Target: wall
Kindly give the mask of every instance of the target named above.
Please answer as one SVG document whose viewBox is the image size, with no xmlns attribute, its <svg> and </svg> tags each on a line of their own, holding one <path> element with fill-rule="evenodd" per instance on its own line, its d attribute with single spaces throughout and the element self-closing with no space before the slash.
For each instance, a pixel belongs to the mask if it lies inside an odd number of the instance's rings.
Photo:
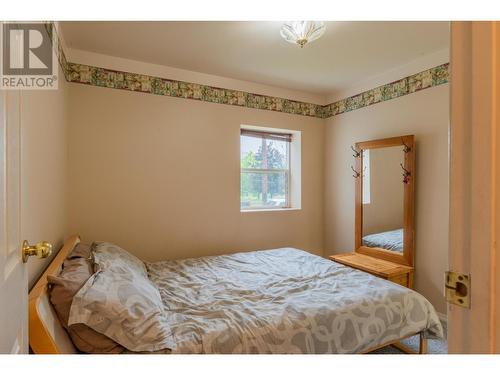
<svg viewBox="0 0 500 375">
<path fill-rule="evenodd" d="M 95 66 L 118 71 L 132 72 L 166 78 L 172 80 L 176 80 L 194 83 L 227 89 L 238 90 L 256 94 L 264 95 L 283 98 L 322 105 L 327 104 L 323 95 L 294 90 L 248 81 L 243 81 L 226 77 L 208 74 L 176 68 L 168 66 L 148 63 L 140 61 L 123 58 L 70 48 L 65 49 L 68 61 Z"/>
<path fill-rule="evenodd" d="M 369 150 L 370 174 L 370 204 L 363 204 L 363 235 L 378 233 L 401 228 L 403 224 L 404 200 L 404 188 L 401 182 L 402 180 L 400 163 L 404 162 L 404 154 L 402 146 Z"/>
<path fill-rule="evenodd" d="M 385 71 L 366 79 L 353 83 L 341 90 L 336 90 L 325 97 L 325 102 L 329 103 L 349 97 L 385 84 L 396 81 L 403 78 L 436 66 L 450 62 L 450 51 L 449 47 L 444 48 L 444 49 L 422 55 L 418 58 L 407 63 Z"/>
<path fill-rule="evenodd" d="M 448 235 L 448 200 L 449 196 L 448 173 L 449 84 L 444 84 L 395 99 L 339 115 L 326 120 L 325 179 L 325 254 L 352 251 L 354 246 L 354 183 L 350 166 L 353 162 L 351 147 L 355 142 L 410 134 L 414 134 L 416 142 L 415 251 L 415 289 L 426 296 L 439 312 L 446 312 L 445 302 L 442 295 L 443 283 L 443 273 L 447 267 Z"/>
<path fill-rule="evenodd" d="M 442 294 L 442 274 L 447 267 L 448 227 L 448 84 L 436 87 L 323 120 L 309 117 L 73 84 L 67 84 L 60 71 L 59 91 L 23 91 L 22 96 L 22 234 L 32 243 L 48 239 L 58 250 L 67 234 L 80 233 L 85 241 L 106 240 L 118 243 L 146 260 L 181 258 L 292 245 L 322 255 L 353 250 L 354 237 L 354 187 L 349 166 L 352 162 L 349 146 L 358 141 L 415 133 L 417 143 L 416 233 L 416 289 L 429 298 L 440 312 L 446 310 Z M 302 209 L 276 212 L 239 212 L 239 128 L 240 124 L 302 130 Z M 72 51 L 81 61 L 118 69 L 135 70 L 157 75 L 172 74 L 177 78 L 220 86 L 324 104 L 334 100 L 260 85 L 210 76 L 79 51 Z M 448 61 L 448 51 L 444 50 L 359 84 L 340 94 L 339 99 Z M 28 265 L 31 287 L 49 261 L 31 259 Z"/>
<path fill-rule="evenodd" d="M 302 116 L 123 91 L 75 84 L 69 86 L 70 108 L 69 154 L 70 172 L 70 232 L 80 233 L 85 241 L 103 240 L 115 242 L 146 260 L 154 261 L 287 246 L 297 247 L 319 254 L 323 253 L 323 168 L 324 120 Z M 241 124 L 283 128 L 302 131 L 302 209 L 276 212 L 240 212 L 239 191 L 239 130 Z"/>
<path fill-rule="evenodd" d="M 24 239 L 28 240 L 30 244 L 45 240 L 52 242 L 55 251 L 61 247 L 67 232 L 67 178 L 68 164 L 67 151 L 67 97 L 68 85 L 64 79 L 63 72 L 59 69 L 59 75 L 58 90 L 23 90 L 21 98 L 21 130 L 22 148 L 21 163 L 22 167 L 21 186 L 22 201 L 21 214 L 21 231 Z M 29 288 L 33 285 L 50 261 L 31 258 L 28 263 Z"/>
</svg>

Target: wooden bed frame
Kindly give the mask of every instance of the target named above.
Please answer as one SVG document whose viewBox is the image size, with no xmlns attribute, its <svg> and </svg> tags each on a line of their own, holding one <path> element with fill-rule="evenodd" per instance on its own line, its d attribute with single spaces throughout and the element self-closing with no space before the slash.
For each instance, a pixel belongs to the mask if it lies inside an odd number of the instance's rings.
<svg viewBox="0 0 500 375">
<path fill-rule="evenodd" d="M 36 354 L 74 354 L 79 352 L 74 346 L 68 334 L 60 322 L 55 311 L 50 302 L 49 296 L 47 276 L 52 275 L 56 276 L 60 273 L 63 263 L 67 256 L 80 241 L 79 235 L 74 235 L 66 240 L 62 248 L 54 258 L 49 265 L 29 294 L 29 343 L 32 351 Z M 392 345 L 405 353 L 412 354 L 427 354 L 427 341 L 422 332 L 413 334 L 407 336 L 376 347 L 371 348 L 363 353 L 368 353 L 386 346 Z M 418 353 L 412 350 L 399 341 L 417 334 L 420 334 L 420 343 Z"/>
<path fill-rule="evenodd" d="M 29 294 L 29 344 L 32 351 L 36 354 L 71 354 L 78 353 L 65 329 L 60 322 L 54 309 L 49 299 L 48 285 L 47 276 L 52 275 L 56 276 L 60 273 L 64 260 L 73 249 L 80 241 L 79 235 L 74 235 L 66 240 L 62 248 L 54 258 L 33 288 Z"/>
</svg>

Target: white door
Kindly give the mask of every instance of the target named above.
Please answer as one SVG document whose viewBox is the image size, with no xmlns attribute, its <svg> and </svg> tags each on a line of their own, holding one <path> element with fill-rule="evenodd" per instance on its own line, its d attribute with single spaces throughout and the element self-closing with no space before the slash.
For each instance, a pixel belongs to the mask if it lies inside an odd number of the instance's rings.
<svg viewBox="0 0 500 375">
<path fill-rule="evenodd" d="M 450 192 L 450 232 L 449 269 L 470 275 L 470 309 L 450 304 L 448 308 L 449 329 L 448 340 L 450 353 L 500 353 L 500 261 L 499 244 L 500 236 L 500 120 L 499 114 L 500 102 L 500 51 L 498 47 L 500 39 L 500 22 L 452 22 L 451 33 L 451 65 Z"/>
<path fill-rule="evenodd" d="M 27 309 L 28 291 L 27 270 L 21 259 L 21 237 L 20 218 L 21 201 L 20 186 L 21 172 L 20 105 L 21 98 L 20 91 L 10 91 L 0 90 L 0 353 L 28 353 L 28 330 Z"/>
</svg>

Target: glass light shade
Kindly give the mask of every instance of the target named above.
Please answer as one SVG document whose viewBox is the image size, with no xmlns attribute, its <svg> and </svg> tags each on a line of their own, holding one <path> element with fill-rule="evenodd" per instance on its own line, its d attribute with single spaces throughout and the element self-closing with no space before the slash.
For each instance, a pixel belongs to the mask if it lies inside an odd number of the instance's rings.
<svg viewBox="0 0 500 375">
<path fill-rule="evenodd" d="M 288 42 L 295 44 L 298 44 L 301 48 L 307 43 L 314 41 L 322 36 L 326 28 L 324 22 L 320 21 L 292 21 L 286 23 L 282 25 L 280 32 L 281 36 Z"/>
</svg>

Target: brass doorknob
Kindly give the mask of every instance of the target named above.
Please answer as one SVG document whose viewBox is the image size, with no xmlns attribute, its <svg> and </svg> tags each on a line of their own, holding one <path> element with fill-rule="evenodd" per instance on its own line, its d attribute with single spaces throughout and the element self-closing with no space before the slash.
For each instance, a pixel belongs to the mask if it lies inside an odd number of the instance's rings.
<svg viewBox="0 0 500 375">
<path fill-rule="evenodd" d="M 31 247 L 25 239 L 22 246 L 22 257 L 23 263 L 27 263 L 29 256 L 36 256 L 39 258 L 46 258 L 50 256 L 52 252 L 52 246 L 49 242 L 45 241 L 40 242 Z"/>
</svg>

